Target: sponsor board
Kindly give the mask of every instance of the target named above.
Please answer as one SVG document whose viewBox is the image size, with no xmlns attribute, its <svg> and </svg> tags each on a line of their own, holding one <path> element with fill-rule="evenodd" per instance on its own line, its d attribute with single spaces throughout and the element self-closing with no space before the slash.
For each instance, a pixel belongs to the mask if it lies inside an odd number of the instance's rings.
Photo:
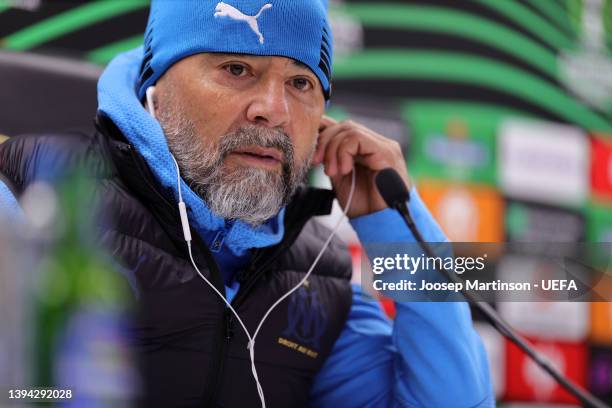
<svg viewBox="0 0 612 408">
<path fill-rule="evenodd" d="M 511 200 L 506 201 L 505 226 L 507 241 L 547 242 L 572 242 L 583 241 L 585 233 L 585 221 L 583 216 L 578 212 L 544 205 Z"/>
<path fill-rule="evenodd" d="M 586 219 L 587 223 L 587 240 L 590 242 L 612 242 L 612 204 L 610 205 L 591 204 L 587 210 L 587 215 Z"/>
<path fill-rule="evenodd" d="M 531 337 L 541 339 L 576 342 L 586 339 L 589 329 L 589 303 L 583 302 L 500 302 L 497 307 L 500 314 L 508 323 L 520 332 Z"/>
<path fill-rule="evenodd" d="M 576 399 L 565 390 L 547 373 L 528 357 L 515 345 L 506 340 L 506 390 L 505 399 L 511 401 L 532 401 L 552 403 L 577 403 Z M 535 350 L 547 357 L 550 362 L 564 375 L 582 387 L 586 387 L 587 365 L 587 349 L 584 343 L 567 343 L 537 340 L 531 338 L 529 339 Z"/>
<path fill-rule="evenodd" d="M 499 161 L 500 183 L 503 190 L 509 197 L 550 204 L 577 207 L 583 206 L 589 189 L 588 177 L 589 155 L 590 151 L 587 137 L 577 128 L 570 126 L 544 122 L 511 120 L 504 123 L 500 129 L 499 150 Z"/>
<path fill-rule="evenodd" d="M 592 194 L 597 198 L 612 202 L 612 135 L 603 136 L 593 135 L 591 138 L 591 153 L 592 157 L 591 168 L 591 184 Z"/>
<path fill-rule="evenodd" d="M 495 147 L 495 134 L 503 113 L 491 109 L 471 107 L 469 104 L 452 106 L 417 103 L 408 106 L 405 113 L 406 120 L 409 124 L 412 134 L 411 156 L 408 161 L 411 174 L 418 178 L 423 177 L 478 182 L 488 184 L 496 184 Z"/>
<path fill-rule="evenodd" d="M 418 190 L 421 197 L 449 239 L 455 242 L 501 242 L 504 238 L 503 224 L 504 202 L 495 188 L 483 185 L 469 185 L 422 179 L 418 184 Z"/>
<path fill-rule="evenodd" d="M 604 344 L 612 346 L 612 302 L 592 302 L 590 305 L 590 312 L 591 316 L 590 323 L 590 340 L 600 344 Z M 608 281 L 608 289 L 612 288 L 612 281 Z"/>
</svg>

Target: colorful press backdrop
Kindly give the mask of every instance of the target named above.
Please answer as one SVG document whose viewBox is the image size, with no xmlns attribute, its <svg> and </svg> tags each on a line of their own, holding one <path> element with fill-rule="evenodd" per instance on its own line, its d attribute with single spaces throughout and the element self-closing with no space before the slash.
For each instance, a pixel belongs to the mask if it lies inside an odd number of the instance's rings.
<svg viewBox="0 0 612 408">
<path fill-rule="evenodd" d="M 334 67 L 334 101 L 328 113 L 337 118 L 353 118 L 400 142 L 405 150 L 409 171 L 420 193 L 449 237 L 456 241 L 563 241 L 612 242 L 612 0 L 458 0 L 364 1 L 331 1 L 337 58 Z M 81 60 L 102 67 L 119 52 L 141 45 L 146 24 L 148 0 L 104 0 L 83 2 L 26 0 L 0 0 L 0 49 L 10 52 L 51 55 Z M 612 404 L 612 303 L 501 303 L 495 307 L 571 378 Z M 476 323 L 488 350 L 500 406 L 529 407 L 538 402 L 556 403 L 560 407 L 576 406 L 571 397 L 477 317 Z M 96 100 L 78 101 L 91 107 L 93 117 Z M 10 133 L 0 121 L 0 133 Z M 5 113 L 12 107 L 0 106 Z"/>
</svg>

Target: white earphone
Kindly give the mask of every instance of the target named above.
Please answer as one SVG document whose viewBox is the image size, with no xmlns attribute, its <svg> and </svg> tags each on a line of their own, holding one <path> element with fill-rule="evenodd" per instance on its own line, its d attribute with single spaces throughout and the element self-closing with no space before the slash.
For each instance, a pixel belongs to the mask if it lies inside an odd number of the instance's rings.
<svg viewBox="0 0 612 408">
<path fill-rule="evenodd" d="M 255 380 L 262 408 L 266 407 L 265 399 L 262 387 L 258 378 L 255 362 L 255 340 L 264 322 L 271 313 L 279 304 L 302 286 L 307 280 L 340 227 L 343 219 L 346 215 L 351 205 L 355 188 L 355 172 L 353 169 L 351 187 L 346 207 L 343 212 L 344 217 L 339 218 L 335 226 L 303 279 L 295 286 L 277 300 L 266 312 L 259 323 L 252 337 L 239 315 L 223 295 L 201 272 L 197 266 L 192 255 L 191 242 L 192 240 L 186 207 L 182 197 L 180 170 L 177 161 L 171 153 L 175 166 L 177 175 L 177 186 L 179 198 L 178 207 L 185 241 L 186 241 L 191 262 L 197 273 L 208 285 L 224 302 L 236 318 L 246 335 L 249 341 L 247 347 L 249 351 L 252 373 Z M 150 86 L 146 91 L 147 109 L 151 116 L 156 120 L 154 101 L 155 86 Z"/>
<path fill-rule="evenodd" d="M 180 172 L 178 164 L 176 160 L 172 154 L 171 155 L 173 160 L 177 171 L 177 181 L 179 197 L 179 210 L 182 226 L 185 241 L 189 243 L 192 239 L 189 224 L 185 203 L 182 199 L 181 187 L 180 182 Z M 153 118 L 156 119 L 154 101 L 155 86 L 150 86 L 146 91 L 146 95 L 147 105 L 148 111 Z"/>
</svg>

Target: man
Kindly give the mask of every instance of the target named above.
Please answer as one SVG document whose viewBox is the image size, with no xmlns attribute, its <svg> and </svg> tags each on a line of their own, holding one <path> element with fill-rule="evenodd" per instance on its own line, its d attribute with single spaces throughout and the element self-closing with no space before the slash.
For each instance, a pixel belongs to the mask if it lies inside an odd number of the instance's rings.
<svg viewBox="0 0 612 408">
<path fill-rule="evenodd" d="M 39 136 L 13 139 L 0 148 L 0 174 L 16 196 L 50 167 L 65 165 L 93 156 L 105 158 L 110 164 L 95 169 L 105 216 L 100 222 L 100 240 L 130 273 L 140 312 L 133 331 L 135 349 L 141 358 L 145 395 L 143 406 L 178 407 L 207 406 L 260 407 L 260 390 L 268 406 L 363 407 L 486 407 L 494 405 L 486 358 L 480 339 L 473 330 L 468 306 L 463 303 L 398 303 L 395 323 L 388 321 L 378 305 L 350 283 L 351 263 L 346 250 L 334 240 L 306 282 L 269 315 L 256 339 L 255 367 L 261 387 L 259 391 L 251 369 L 247 335 L 229 308 L 204 279 L 227 298 L 252 336 L 266 311 L 305 276 L 330 233 L 310 218 L 329 212 L 333 195 L 327 191 L 305 188 L 301 184 L 309 168 L 322 163 L 341 205 L 346 207 L 354 168 L 356 179 L 354 197 L 347 214 L 362 242 L 415 242 L 397 214 L 387 208 L 372 182 L 378 170 L 392 166 L 410 183 L 399 145 L 352 121 L 338 123 L 322 115 L 331 93 L 332 40 L 324 0 L 233 0 L 226 2 L 153 0 L 144 47 L 119 56 L 109 65 L 99 82 L 98 132 L 93 139 L 85 136 Z M 414 191 L 410 206 L 418 226 L 428 241 L 447 240 Z M 192 254 L 185 243 L 177 202 L 184 201 L 193 237 Z M 180 170 L 180 190 L 173 156 Z"/>
</svg>

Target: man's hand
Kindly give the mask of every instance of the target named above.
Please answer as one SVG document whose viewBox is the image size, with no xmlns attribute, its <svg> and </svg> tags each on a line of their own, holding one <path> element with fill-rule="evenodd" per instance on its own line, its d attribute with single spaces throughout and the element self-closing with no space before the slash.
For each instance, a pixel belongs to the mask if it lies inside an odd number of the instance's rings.
<svg viewBox="0 0 612 408">
<path fill-rule="evenodd" d="M 357 123 L 350 121 L 338 122 L 324 115 L 321 124 L 317 148 L 314 155 L 312 164 L 317 165 L 323 163 L 326 173 L 330 178 L 340 204 L 344 209 L 347 202 L 351 184 L 351 172 L 354 166 L 356 173 L 356 182 L 355 191 L 352 203 L 347 215 L 352 218 L 382 210 L 387 206 L 376 187 L 375 178 L 378 171 L 388 167 L 394 168 L 400 175 L 410 189 L 410 184 L 405 161 L 399 143 L 389 139 Z"/>
</svg>

